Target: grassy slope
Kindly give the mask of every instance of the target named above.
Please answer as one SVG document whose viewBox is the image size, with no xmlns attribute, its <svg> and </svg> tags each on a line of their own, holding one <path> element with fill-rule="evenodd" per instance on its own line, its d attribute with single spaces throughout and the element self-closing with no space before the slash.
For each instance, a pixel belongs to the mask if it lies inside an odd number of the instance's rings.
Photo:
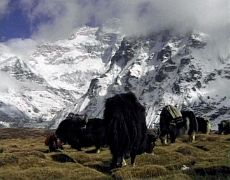
<svg viewBox="0 0 230 180">
<path fill-rule="evenodd" d="M 63 152 L 48 153 L 47 148 L 44 144 L 45 137 L 48 132 L 36 129 L 0 129 L 0 179 L 25 179 L 36 179 L 110 179 L 114 177 L 118 179 L 133 179 L 137 178 L 162 179 L 210 179 L 230 179 L 230 135 L 198 135 L 196 143 L 188 143 L 184 142 L 184 138 L 178 139 L 176 143 L 166 146 L 162 146 L 158 141 L 153 154 L 144 154 L 137 157 L 135 167 L 127 166 L 123 168 L 110 171 L 109 166 L 111 158 L 109 150 L 105 148 L 100 154 L 95 154 L 83 152 L 79 152 L 66 145 Z M 190 168 L 187 170 L 181 170 L 184 165 Z M 93 148 L 83 149 L 87 151 Z M 130 164 L 129 159 L 127 164 Z"/>
</svg>

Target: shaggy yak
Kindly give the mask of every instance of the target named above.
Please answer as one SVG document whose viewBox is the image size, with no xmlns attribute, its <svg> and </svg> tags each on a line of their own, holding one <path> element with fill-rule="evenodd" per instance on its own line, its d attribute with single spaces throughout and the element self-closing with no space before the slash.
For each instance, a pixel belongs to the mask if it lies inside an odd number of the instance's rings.
<svg viewBox="0 0 230 180">
<path fill-rule="evenodd" d="M 230 121 L 228 120 L 222 120 L 218 125 L 218 133 L 221 134 L 230 134 Z"/>
<path fill-rule="evenodd" d="M 81 135 L 82 137 L 82 132 L 85 127 L 87 120 L 87 119 L 79 115 L 71 113 L 69 113 L 69 114 L 66 118 L 66 119 L 61 122 L 55 132 L 56 135 L 64 144 L 67 143 L 73 148 L 78 149 L 76 150 L 81 150 L 80 141 Z"/>
<path fill-rule="evenodd" d="M 211 129 L 211 125 L 209 120 L 202 117 L 196 117 L 198 125 L 198 132 L 201 133 L 205 134 L 209 134 Z"/>
<path fill-rule="evenodd" d="M 100 151 L 101 147 L 106 145 L 106 138 L 105 131 L 104 120 L 99 118 L 94 118 L 92 119 L 88 119 L 85 130 L 83 129 L 81 138 L 80 139 L 80 146 L 83 147 L 89 147 L 95 145 L 96 149 L 95 150 L 96 153 L 100 153 Z"/>
<path fill-rule="evenodd" d="M 107 134 L 108 142 L 112 156 L 112 160 L 111 167 L 114 168 L 118 167 L 122 167 L 122 165 L 126 165 L 124 158 L 126 155 L 130 155 L 131 159 L 131 164 L 134 165 L 136 155 L 140 154 L 145 152 L 150 153 L 152 152 L 152 148 L 156 139 L 152 134 L 147 135 L 147 130 L 145 113 L 145 109 L 138 101 L 135 95 L 131 93 L 118 94 L 112 97 L 107 99 L 105 104 L 104 117 Z"/>
<path fill-rule="evenodd" d="M 103 122 L 103 120 L 98 118 L 91 119 L 87 119 L 86 117 L 81 116 L 70 113 L 65 120 L 62 121 L 59 125 L 55 133 L 60 140 L 65 143 L 67 143 L 72 146 L 71 147 L 76 149 L 80 151 L 82 147 L 87 147 L 95 145 L 96 147 L 96 152 L 99 153 L 100 151 L 101 146 L 105 144 L 105 130 Z"/>
<path fill-rule="evenodd" d="M 184 111 L 180 112 L 178 109 L 171 105 L 166 105 L 162 110 L 160 116 L 160 137 L 162 144 L 166 144 L 167 142 L 166 136 L 170 136 L 171 143 L 174 143 L 177 137 L 179 136 L 188 134 L 189 136 L 189 141 L 191 141 L 191 142 L 195 140 L 195 132 L 197 132 L 198 127 L 196 118 L 193 112 L 191 111 Z"/>
<path fill-rule="evenodd" d="M 181 111 L 182 117 L 183 117 L 184 125 L 184 133 L 182 133 L 182 135 L 184 134 L 188 134 L 189 136 L 189 140 L 190 142 L 194 142 L 195 140 L 195 135 L 197 131 L 198 133 L 198 123 L 195 115 L 193 111 Z"/>
</svg>

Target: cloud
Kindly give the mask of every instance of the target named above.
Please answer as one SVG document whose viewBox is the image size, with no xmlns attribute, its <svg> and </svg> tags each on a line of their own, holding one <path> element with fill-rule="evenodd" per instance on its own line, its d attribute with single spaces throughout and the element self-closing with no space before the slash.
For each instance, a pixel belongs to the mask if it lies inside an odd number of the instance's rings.
<svg viewBox="0 0 230 180">
<path fill-rule="evenodd" d="M 14 89 L 16 91 L 19 87 L 18 83 L 16 79 L 12 77 L 8 74 L 6 72 L 0 71 L 0 78 L 1 82 L 3 82 L 5 83 L 1 83 L 0 86 L 0 92 L 7 92 L 11 89 Z"/>
<path fill-rule="evenodd" d="M 0 3 L 0 19 L 1 17 L 6 11 L 8 6 L 9 0 L 1 0 Z"/>
<path fill-rule="evenodd" d="M 174 1 L 170 0 L 150 0 L 142 1 L 136 0 L 131 6 L 130 10 L 122 15 L 123 27 L 126 32 L 132 33 L 134 28 L 134 33 L 142 33 L 161 30 L 162 29 L 172 28 L 178 31 L 183 31 L 195 29 L 206 32 L 218 31 L 227 27 L 230 22 L 230 17 L 229 10 L 230 6 L 230 1 L 226 0 L 195 0 L 191 1 L 187 0 L 178 0 Z M 141 11 L 145 11 L 141 15 L 140 14 Z"/>
<path fill-rule="evenodd" d="M 42 16 L 47 18 L 50 20 L 40 25 L 34 33 L 33 36 L 37 38 L 54 39 L 62 38 L 63 37 L 74 31 L 74 29 L 82 25 L 93 21 L 93 23 L 98 24 L 102 23 L 113 17 L 119 18 L 121 21 L 121 25 L 124 32 L 129 35 L 136 34 L 144 34 L 153 31 L 158 31 L 167 28 L 172 28 L 178 31 L 184 31 L 192 29 L 195 29 L 211 33 L 214 32 L 229 32 L 230 16 L 229 10 L 230 6 L 230 0 L 195 0 L 191 1 L 187 0 L 178 0 L 174 1 L 170 0 L 104 0 L 70 0 L 66 1 L 58 0 L 53 1 L 47 0 L 40 0 L 38 4 L 34 5 L 32 0 L 20 0 L 32 9 L 34 9 L 28 14 L 32 22 Z"/>
<path fill-rule="evenodd" d="M 36 48 L 37 42 L 31 39 L 23 39 L 17 38 L 19 39 L 13 39 L 6 41 L 8 42 L 2 43 L 9 53 L 13 54 L 23 59 L 28 59 L 25 57 L 28 57 L 34 50 Z"/>
<path fill-rule="evenodd" d="M 70 0 L 66 1 L 60 0 L 41 0 L 37 1 L 31 0 L 19 0 L 19 7 L 23 9 L 31 23 L 31 26 L 33 33 L 31 38 L 35 39 L 36 41 L 45 40 L 54 41 L 59 39 L 63 39 L 71 35 L 79 27 L 86 24 L 96 25 L 101 24 L 112 18 L 119 18 L 123 32 L 127 35 L 132 35 L 143 34 L 164 29 L 174 29 L 175 31 L 182 32 L 190 30 L 194 30 L 216 34 L 222 34 L 224 37 L 230 33 L 230 0 L 173 0 L 94 0 Z M 1 2 L 8 2 L 4 0 Z"/>
</svg>

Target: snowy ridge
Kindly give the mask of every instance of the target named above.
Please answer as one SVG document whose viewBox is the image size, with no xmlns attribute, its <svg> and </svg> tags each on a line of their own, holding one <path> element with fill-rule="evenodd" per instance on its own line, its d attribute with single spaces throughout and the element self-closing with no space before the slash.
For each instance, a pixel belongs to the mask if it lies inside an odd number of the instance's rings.
<svg viewBox="0 0 230 180">
<path fill-rule="evenodd" d="M 213 121 L 213 127 L 216 128 L 216 123 L 220 120 L 230 118 L 229 108 L 230 104 L 229 100 L 230 94 L 227 88 L 230 80 L 229 75 L 230 55 L 225 55 L 223 59 L 219 54 L 210 53 L 210 49 L 214 49 L 211 37 L 203 33 L 192 32 L 178 35 L 168 31 L 163 31 L 158 33 L 140 37 L 124 38 L 118 50 L 112 58 L 110 67 L 106 73 L 97 78 L 93 79 L 86 94 L 78 101 L 76 105 L 69 108 L 62 112 L 60 116 L 56 116 L 52 122 L 51 127 L 55 127 L 69 112 L 81 113 L 85 113 L 90 117 L 102 117 L 105 99 L 117 93 L 131 91 L 135 93 L 140 101 L 146 108 L 148 126 L 151 126 L 159 120 L 159 114 L 163 106 L 170 104 L 176 105 L 179 109 L 193 109 L 198 116 L 206 116 Z"/>
<path fill-rule="evenodd" d="M 159 119 L 159 114 L 163 106 L 171 103 L 181 109 L 193 109 L 198 116 L 206 116 L 212 120 L 214 129 L 219 120 L 230 119 L 229 102 L 230 94 L 228 90 L 228 86 L 230 79 L 230 47 L 220 48 L 208 34 L 197 32 L 191 32 L 180 34 L 167 30 L 138 37 L 124 37 L 120 29 L 119 20 L 113 20 L 100 27 L 83 27 L 77 30 L 70 38 L 51 43 L 40 44 L 29 57 L 19 57 L 11 53 L 4 44 L 0 44 L 0 74 L 2 82 L 0 86 L 0 127 L 46 127 L 55 128 L 70 112 L 86 114 L 90 117 L 103 117 L 105 99 L 119 93 L 130 91 L 134 92 L 140 101 L 146 108 L 148 127 L 153 126 Z"/>
<path fill-rule="evenodd" d="M 116 23 L 108 23 L 104 26 L 99 28 L 83 27 L 77 30 L 69 39 L 62 40 L 52 43 L 47 43 L 39 45 L 31 55 L 26 59 L 23 57 L 18 57 L 10 52 L 10 51 L 4 44 L 0 44 L 0 74 L 3 81 L 6 81 L 0 85 L 0 126 L 9 127 L 15 126 L 38 127 L 46 127 L 48 122 L 59 112 L 75 103 L 87 90 L 90 84 L 90 80 L 104 73 L 110 65 L 110 59 L 117 50 L 123 35 L 119 31 L 111 32 L 111 28 L 118 27 Z M 14 116 L 12 112 L 20 115 Z"/>
</svg>

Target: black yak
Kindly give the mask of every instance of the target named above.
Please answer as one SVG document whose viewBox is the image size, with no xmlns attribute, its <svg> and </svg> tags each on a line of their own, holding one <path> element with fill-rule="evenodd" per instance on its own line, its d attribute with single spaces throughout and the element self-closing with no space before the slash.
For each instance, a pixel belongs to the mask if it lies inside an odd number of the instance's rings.
<svg viewBox="0 0 230 180">
<path fill-rule="evenodd" d="M 218 125 L 218 133 L 221 134 L 230 134 L 230 120 L 222 120 Z"/>
<path fill-rule="evenodd" d="M 166 144 L 167 142 L 167 138 L 166 138 L 169 134 L 171 142 L 174 143 L 177 135 L 177 124 L 179 124 L 183 123 L 183 120 L 181 112 L 178 109 L 171 105 L 166 105 L 162 110 L 160 116 L 160 134 L 159 136 L 162 143 L 162 144 Z"/>
<path fill-rule="evenodd" d="M 79 143 L 81 147 L 85 147 L 94 146 L 96 147 L 95 152 L 98 153 L 100 152 L 100 149 L 101 147 L 106 145 L 106 138 L 105 131 L 104 120 L 99 118 L 91 118 L 93 119 L 88 119 L 85 129 L 84 127 L 81 132 L 82 134 L 80 140 L 79 138 Z"/>
<path fill-rule="evenodd" d="M 184 133 L 182 133 L 182 135 L 184 134 L 188 134 L 189 136 L 189 141 L 191 142 L 195 141 L 195 135 L 197 131 L 198 133 L 198 123 L 195 115 L 193 111 L 181 111 L 182 116 L 184 121 Z"/>
<path fill-rule="evenodd" d="M 209 120 L 205 118 L 201 117 L 196 117 L 198 125 L 198 132 L 201 133 L 205 134 L 209 134 L 211 129 L 211 125 Z"/>
<path fill-rule="evenodd" d="M 155 143 L 158 138 L 159 134 L 158 134 L 159 132 L 155 129 L 147 129 L 147 137 L 145 151 L 147 153 L 151 153 L 153 152 L 153 148 L 154 148 L 156 144 Z"/>
<path fill-rule="evenodd" d="M 65 143 L 67 143 L 72 146 L 71 147 L 76 149 L 80 151 L 82 147 L 96 146 L 96 152 L 99 153 L 100 151 L 101 146 L 105 145 L 106 143 L 105 130 L 104 126 L 104 122 L 102 119 L 96 118 L 92 119 L 88 119 L 82 116 L 82 117 L 78 115 L 73 115 L 72 113 L 67 116 L 67 118 L 60 123 L 55 133 L 60 140 Z"/>
<path fill-rule="evenodd" d="M 61 122 L 55 132 L 56 136 L 64 143 L 68 143 L 73 148 L 78 149 L 76 150 L 81 150 L 80 141 L 82 134 L 82 132 L 86 125 L 87 120 L 86 118 L 82 118 L 82 116 L 76 114 L 70 113 L 66 118 L 66 119 Z"/>
<path fill-rule="evenodd" d="M 160 116 L 160 137 L 162 144 L 166 144 L 167 143 L 166 138 L 166 136 L 170 136 L 171 143 L 174 143 L 177 137 L 179 136 L 188 134 L 189 136 L 189 141 L 191 141 L 191 142 L 195 140 L 195 132 L 197 132 L 198 126 L 196 118 L 193 112 L 191 111 L 181 111 L 181 112 L 176 108 L 174 106 L 168 105 L 162 109 Z"/>
<path fill-rule="evenodd" d="M 105 104 L 104 117 L 107 135 L 108 144 L 112 155 L 112 162 L 111 167 L 113 168 L 117 167 L 121 167 L 124 162 L 124 156 L 129 154 L 131 158 L 131 164 L 134 165 L 136 155 L 146 152 L 147 148 L 149 151 L 151 145 L 151 140 L 147 141 L 148 137 L 152 139 L 151 135 L 147 136 L 147 130 L 145 112 L 145 108 L 138 101 L 136 97 L 133 93 L 125 93 L 123 94 L 118 94 L 112 97 L 107 99 Z M 147 142 L 150 142 L 148 145 Z"/>
</svg>

